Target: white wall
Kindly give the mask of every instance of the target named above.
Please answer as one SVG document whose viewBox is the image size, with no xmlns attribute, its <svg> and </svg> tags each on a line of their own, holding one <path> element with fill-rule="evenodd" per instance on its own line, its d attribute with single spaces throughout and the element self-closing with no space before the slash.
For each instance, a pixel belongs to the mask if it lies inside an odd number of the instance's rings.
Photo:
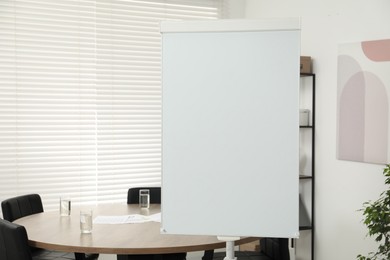
<svg viewBox="0 0 390 260">
<path fill-rule="evenodd" d="M 361 212 L 357 211 L 365 200 L 375 200 L 384 189 L 384 179 L 382 173 L 384 166 L 371 164 L 336 160 L 336 126 L 337 72 L 337 52 L 339 43 L 390 38 L 390 0 L 328 0 L 324 1 L 302 0 L 246 0 L 246 18 L 279 17 L 302 17 L 302 55 L 312 56 L 314 60 L 314 71 L 317 75 L 316 154 L 316 237 L 315 260 L 338 260 L 355 259 L 357 254 L 366 253 L 377 248 L 372 238 L 365 237 L 367 230 L 361 221 L 362 217 Z"/>
</svg>

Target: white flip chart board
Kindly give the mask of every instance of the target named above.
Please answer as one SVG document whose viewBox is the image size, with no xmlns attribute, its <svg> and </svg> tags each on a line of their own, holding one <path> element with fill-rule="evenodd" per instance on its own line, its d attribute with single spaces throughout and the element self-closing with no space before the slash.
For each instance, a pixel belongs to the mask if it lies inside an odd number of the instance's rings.
<svg viewBox="0 0 390 260">
<path fill-rule="evenodd" d="M 293 237 L 299 236 L 299 87 L 300 25 L 299 19 L 271 20 L 227 20 L 180 22 L 166 22 L 161 25 L 163 48 L 162 64 L 163 96 L 162 205 L 162 232 L 173 234 L 232 236 Z"/>
</svg>

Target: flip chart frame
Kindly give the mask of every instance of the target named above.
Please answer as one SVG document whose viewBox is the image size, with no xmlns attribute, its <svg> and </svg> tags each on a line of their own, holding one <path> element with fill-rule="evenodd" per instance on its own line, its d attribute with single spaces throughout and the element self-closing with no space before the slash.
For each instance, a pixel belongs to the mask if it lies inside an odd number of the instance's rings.
<svg viewBox="0 0 390 260">
<path fill-rule="evenodd" d="M 298 237 L 299 233 L 299 68 L 300 46 L 300 21 L 296 19 L 269 19 L 265 20 L 233 20 L 164 22 L 161 26 L 163 48 L 162 57 L 163 112 L 162 119 L 162 232 L 173 234 L 232 236 Z"/>
</svg>

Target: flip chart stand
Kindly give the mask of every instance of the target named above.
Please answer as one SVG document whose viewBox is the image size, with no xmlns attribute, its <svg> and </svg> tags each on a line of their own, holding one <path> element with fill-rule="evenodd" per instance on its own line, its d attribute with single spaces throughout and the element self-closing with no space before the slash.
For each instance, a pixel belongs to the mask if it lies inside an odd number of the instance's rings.
<svg viewBox="0 0 390 260">
<path fill-rule="evenodd" d="M 241 239 L 239 238 L 241 237 L 223 236 L 218 236 L 218 239 L 226 242 L 226 258 L 225 256 L 224 260 L 234 260 L 238 259 L 234 256 L 234 241 Z"/>
</svg>

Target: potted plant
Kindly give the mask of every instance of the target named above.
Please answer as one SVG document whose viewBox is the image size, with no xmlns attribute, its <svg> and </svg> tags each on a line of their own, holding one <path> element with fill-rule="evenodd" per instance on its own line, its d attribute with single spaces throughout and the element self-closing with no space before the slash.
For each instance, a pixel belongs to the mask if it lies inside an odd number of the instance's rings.
<svg viewBox="0 0 390 260">
<path fill-rule="evenodd" d="M 358 260 L 377 260 L 390 259 L 390 189 L 388 186 L 387 190 L 383 191 L 380 196 L 379 199 L 373 202 L 371 201 L 365 202 L 362 209 L 364 218 L 363 219 L 363 223 L 367 226 L 368 230 L 368 236 L 374 236 L 376 241 L 379 243 L 378 250 L 375 252 L 370 252 L 367 256 L 363 256 L 359 254 L 357 257 Z M 387 164 L 383 172 L 385 179 L 385 184 L 390 186 L 390 164 Z"/>
</svg>

